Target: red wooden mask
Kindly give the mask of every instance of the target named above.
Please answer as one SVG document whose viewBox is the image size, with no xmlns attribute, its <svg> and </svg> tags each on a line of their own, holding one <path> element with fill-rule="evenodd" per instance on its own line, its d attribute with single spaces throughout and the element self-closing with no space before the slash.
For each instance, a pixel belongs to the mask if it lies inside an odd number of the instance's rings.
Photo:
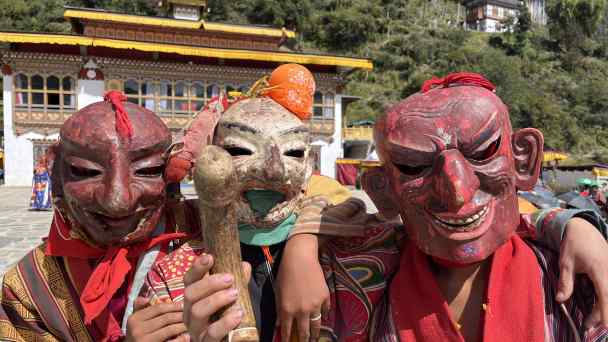
<svg viewBox="0 0 608 342">
<path fill-rule="evenodd" d="M 55 159 L 52 176 L 55 192 L 54 196 L 61 211 L 68 216 L 73 228 L 92 244 L 103 247 L 139 241 L 147 237 L 156 226 L 165 197 L 165 183 L 163 179 L 164 153 L 171 143 L 171 135 L 167 127 L 154 113 L 131 103 L 120 103 L 121 109 L 125 109 L 121 118 L 116 115 L 116 102 L 98 102 L 82 109 L 70 117 L 61 128 L 59 144 L 54 149 Z M 118 129 L 117 120 L 127 120 L 129 131 L 122 132 Z"/>
<path fill-rule="evenodd" d="M 431 256 L 463 264 L 481 261 L 490 255 L 512 235 L 519 223 L 517 189 L 530 189 L 536 182 L 541 167 L 543 138 L 538 130 L 528 128 L 513 133 L 507 108 L 495 94 L 482 86 L 462 84 L 454 85 L 447 84 L 424 93 L 416 93 L 390 109 L 378 121 L 375 128 L 375 139 L 380 158 L 383 163 L 382 172 L 375 172 L 375 177 L 384 177 L 387 190 L 384 195 L 378 192 L 369 194 L 376 200 L 386 202 L 382 207 L 393 208 L 401 214 L 408 234 L 421 250 Z M 376 180 L 372 184 L 384 184 Z"/>
</svg>

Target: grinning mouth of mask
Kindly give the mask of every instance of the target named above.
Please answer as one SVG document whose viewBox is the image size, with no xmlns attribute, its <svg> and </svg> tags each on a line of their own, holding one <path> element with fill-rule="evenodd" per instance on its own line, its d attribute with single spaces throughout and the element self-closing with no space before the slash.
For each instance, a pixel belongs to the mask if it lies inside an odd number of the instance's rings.
<svg viewBox="0 0 608 342">
<path fill-rule="evenodd" d="M 283 192 L 271 189 L 257 188 L 252 188 L 242 192 L 241 200 L 237 204 L 237 213 L 240 223 L 246 223 L 261 228 L 268 228 L 276 226 L 292 214 L 296 208 L 301 196 L 293 196 L 290 198 Z"/>
</svg>

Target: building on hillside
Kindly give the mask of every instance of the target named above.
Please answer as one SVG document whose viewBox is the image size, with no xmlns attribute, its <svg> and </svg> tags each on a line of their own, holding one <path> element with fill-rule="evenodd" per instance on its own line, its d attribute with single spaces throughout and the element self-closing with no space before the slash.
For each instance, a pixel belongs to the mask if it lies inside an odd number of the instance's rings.
<svg viewBox="0 0 608 342">
<path fill-rule="evenodd" d="M 283 46 L 297 34 L 291 30 L 249 25 L 237 25 L 208 22 L 201 19 L 206 1 L 184 0 L 169 0 L 164 3 L 172 18 L 129 15 L 101 10 L 66 8 L 63 16 L 72 23 L 73 30 L 71 34 L 0 32 L 0 57 L 4 121 L 5 185 L 18 186 L 30 185 L 35 160 L 57 139 L 60 126 L 73 112 L 102 99 L 105 91 L 115 89 L 124 91 L 130 101 L 137 103 L 157 113 L 178 137 L 181 131 L 210 98 L 222 91 L 244 89 L 282 63 L 301 63 L 313 72 L 317 82 L 313 115 L 309 123 L 319 171 L 324 175 L 335 176 L 335 160 L 342 156 L 342 122 L 343 98 L 349 98 L 341 93 L 344 73 L 360 68 L 371 69 L 373 64 L 367 59 L 295 52 Z"/>
<path fill-rule="evenodd" d="M 506 23 L 510 20 L 516 20 L 518 13 L 518 6 L 521 0 L 464 0 L 463 4 L 466 9 L 466 28 L 484 32 L 504 32 L 507 28 Z M 526 0 L 525 3 L 528 8 L 533 24 L 546 25 L 547 18 L 545 10 L 545 0 Z"/>
</svg>

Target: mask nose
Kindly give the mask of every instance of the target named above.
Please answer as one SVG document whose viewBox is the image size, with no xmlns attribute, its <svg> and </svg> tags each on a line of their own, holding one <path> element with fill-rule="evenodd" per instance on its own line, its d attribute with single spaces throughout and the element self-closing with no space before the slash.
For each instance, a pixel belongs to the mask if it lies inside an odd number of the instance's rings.
<svg viewBox="0 0 608 342">
<path fill-rule="evenodd" d="M 457 212 L 466 204 L 470 202 L 479 188 L 480 182 L 469 163 L 458 150 L 447 150 L 440 154 L 437 164 L 438 175 L 434 183 L 434 187 L 435 193 L 441 204 L 450 212 Z"/>
<path fill-rule="evenodd" d="M 123 162 L 119 162 L 110 170 L 106 180 L 105 187 L 99 188 L 95 196 L 100 207 L 104 209 L 104 214 L 113 217 L 118 218 L 127 216 L 132 213 L 135 202 L 131 193 L 131 176 L 127 161 Z"/>
<path fill-rule="evenodd" d="M 263 165 L 262 165 L 264 177 L 271 181 L 279 181 L 283 179 L 285 174 L 284 164 L 282 158 L 279 148 L 276 144 L 272 144 L 268 151 Z"/>
</svg>

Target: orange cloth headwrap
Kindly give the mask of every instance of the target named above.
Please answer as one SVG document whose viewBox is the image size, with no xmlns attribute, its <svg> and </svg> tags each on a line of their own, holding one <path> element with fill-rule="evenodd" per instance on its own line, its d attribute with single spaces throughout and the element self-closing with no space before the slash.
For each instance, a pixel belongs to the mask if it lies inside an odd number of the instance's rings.
<svg viewBox="0 0 608 342">
<path fill-rule="evenodd" d="M 292 112 L 300 119 L 305 120 L 310 117 L 312 109 L 314 92 L 316 87 L 313 75 L 306 67 L 296 64 L 286 64 L 278 67 L 272 72 L 268 81 L 269 88 L 265 95 L 266 95 Z"/>
</svg>

